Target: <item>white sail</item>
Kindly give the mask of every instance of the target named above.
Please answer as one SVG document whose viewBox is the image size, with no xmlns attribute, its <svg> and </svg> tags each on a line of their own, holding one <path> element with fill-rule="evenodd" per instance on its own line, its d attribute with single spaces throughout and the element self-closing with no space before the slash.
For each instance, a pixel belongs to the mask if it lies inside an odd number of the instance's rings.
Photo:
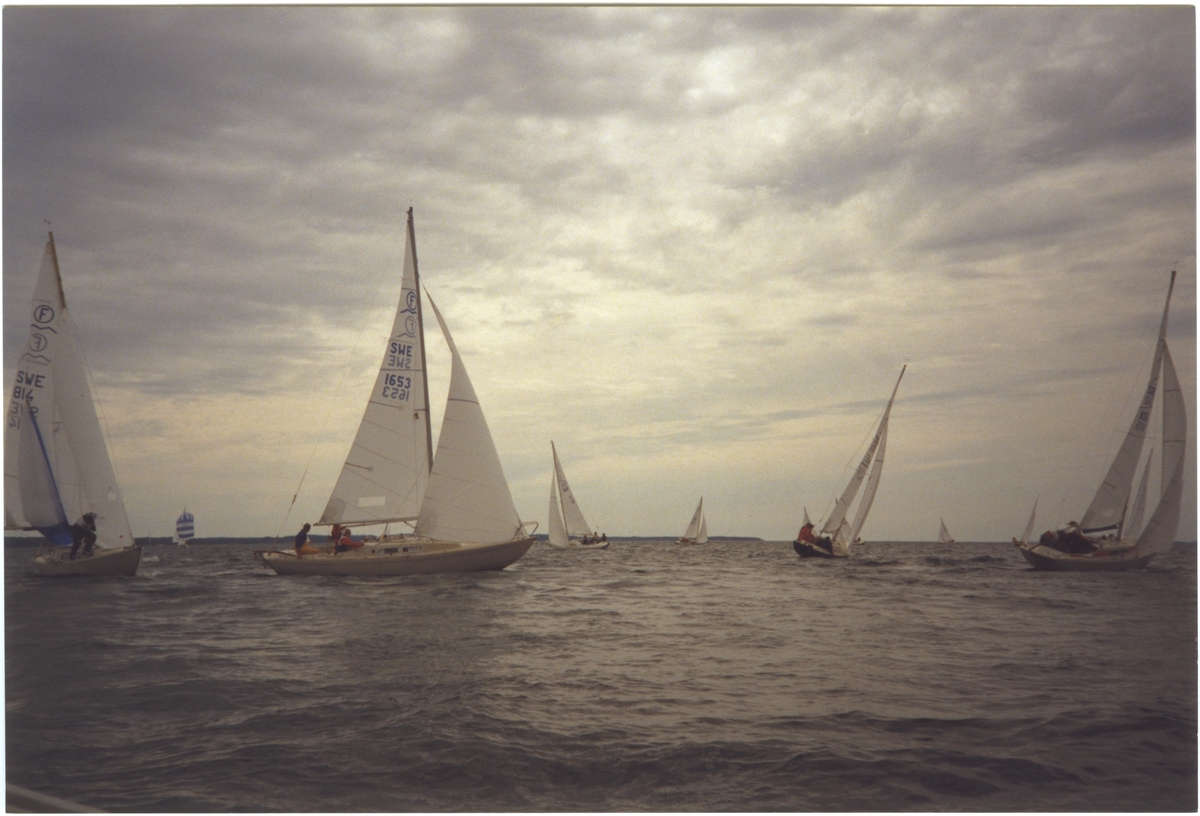
<svg viewBox="0 0 1200 816">
<path fill-rule="evenodd" d="M 18 404 L 22 422 L 19 434 L 18 455 L 20 477 L 19 484 L 22 511 L 29 526 L 38 530 L 53 544 L 68 545 L 72 543 L 70 524 L 61 501 L 38 424 L 26 405 L 22 402 Z"/>
<path fill-rule="evenodd" d="M 591 529 L 585 519 L 569 486 L 561 465 L 553 442 L 551 442 L 555 473 L 557 479 L 563 517 L 568 534 L 580 536 L 590 535 Z"/>
<path fill-rule="evenodd" d="M 430 297 L 430 304 L 441 327 L 452 357 L 452 371 L 445 412 L 430 476 L 415 529 L 416 534 L 436 540 L 466 542 L 494 543 L 511 541 L 518 535 L 521 525 L 490 431 L 462 360 L 443 318 Z"/>
<path fill-rule="evenodd" d="M 548 542 L 553 546 L 561 548 L 567 547 L 569 542 L 567 531 L 562 518 L 556 484 L 558 479 L 552 475 L 548 517 Z"/>
<path fill-rule="evenodd" d="M 1080 523 L 1081 530 L 1085 533 L 1094 533 L 1112 530 L 1119 533 L 1129 498 L 1157 390 L 1162 357 L 1164 352 L 1170 299 L 1176 273 L 1172 271 L 1149 380 L 1140 406 L 1116 456 Z"/>
<path fill-rule="evenodd" d="M 1154 451 L 1152 449 L 1145 466 L 1133 504 L 1123 529 L 1126 538 L 1135 538 L 1140 534 L 1143 524 L 1147 495 L 1148 483 L 1154 456 Z"/>
<path fill-rule="evenodd" d="M 708 535 L 706 519 L 702 514 L 698 533 L 697 531 L 696 542 L 698 544 L 703 544 L 708 542 Z"/>
<path fill-rule="evenodd" d="M 898 387 L 906 369 L 904 365 L 879 424 L 878 429 L 866 453 L 821 530 L 823 534 L 837 533 L 841 528 L 847 512 L 868 472 L 887 424 Z M 850 537 L 847 541 L 852 541 L 854 537 Z"/>
<path fill-rule="evenodd" d="M 410 209 L 400 299 L 377 377 L 354 440 L 319 524 L 377 524 L 416 520 L 431 469 L 428 391 L 425 364 L 423 324 L 412 216 Z"/>
<path fill-rule="evenodd" d="M 20 456 L 23 417 L 36 416 L 42 442 L 62 508 L 70 521 L 88 512 L 96 513 L 97 544 L 100 548 L 122 548 L 134 545 L 128 518 L 96 410 L 83 361 L 63 293 L 52 233 L 47 242 L 31 305 L 31 327 L 25 348 L 19 360 L 16 381 L 7 413 L 5 436 L 5 518 L 7 528 L 27 529 L 36 526 L 28 516 L 23 501 L 32 501 L 30 490 L 22 489 L 22 466 L 32 463 Z M 20 409 L 23 402 L 29 411 Z"/>
<path fill-rule="evenodd" d="M 185 509 L 177 519 L 176 523 L 175 540 L 181 544 L 185 544 L 194 537 L 194 516 Z"/>
<path fill-rule="evenodd" d="M 1137 545 L 1153 552 L 1164 552 L 1172 546 L 1178 527 L 1181 511 L 1185 463 L 1187 425 L 1186 408 L 1180 383 L 1169 350 L 1164 342 L 1162 346 L 1162 364 L 1164 385 L 1162 458 L 1163 472 L 1162 495 L 1149 521 L 1137 540 Z"/>
<path fill-rule="evenodd" d="M 950 534 L 945 524 L 943 519 L 939 518 L 939 522 L 940 524 L 938 538 L 938 542 L 945 544 L 954 543 L 954 540 Z"/>
<path fill-rule="evenodd" d="M 850 533 L 845 542 L 847 547 L 856 540 L 866 519 L 874 499 L 879 483 L 885 455 L 887 436 L 887 419 L 885 415 L 879 435 L 879 442 L 871 472 Z"/>
<path fill-rule="evenodd" d="M 696 538 L 699 530 L 703 512 L 702 510 L 703 500 L 702 496 L 681 540 L 694 541 Z"/>
<path fill-rule="evenodd" d="M 1036 514 L 1038 499 L 1035 497 L 1035 502 L 1029 519 L 1020 540 L 1023 542 L 1027 542 L 1033 532 L 1036 520 Z"/>
</svg>

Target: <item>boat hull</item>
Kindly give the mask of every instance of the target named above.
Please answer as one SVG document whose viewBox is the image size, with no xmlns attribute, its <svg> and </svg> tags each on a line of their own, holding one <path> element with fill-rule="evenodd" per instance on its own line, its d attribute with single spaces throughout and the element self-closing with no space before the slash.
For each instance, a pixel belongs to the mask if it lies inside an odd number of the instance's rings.
<svg viewBox="0 0 1200 816">
<path fill-rule="evenodd" d="M 1155 553 L 1147 553 L 1135 547 L 1116 551 L 1101 551 L 1085 554 L 1068 554 L 1039 545 L 1029 545 L 1018 543 L 1017 547 L 1025 558 L 1035 569 L 1055 571 L 1120 571 L 1145 568 Z"/>
<path fill-rule="evenodd" d="M 834 553 L 809 542 L 793 540 L 793 548 L 800 557 L 805 558 L 815 557 L 820 558 L 843 558 L 847 557 L 848 553 Z"/>
<path fill-rule="evenodd" d="M 281 575 L 394 576 L 406 575 L 501 570 L 520 559 L 532 546 L 534 538 L 525 538 L 507 542 L 490 544 L 422 541 L 391 542 L 359 551 L 333 554 L 325 553 L 297 557 L 294 553 L 278 551 L 255 551 L 255 558 Z"/>
<path fill-rule="evenodd" d="M 90 557 L 79 555 L 73 560 L 68 558 L 69 548 L 57 548 L 34 558 L 34 562 L 40 574 L 55 576 L 77 575 L 134 576 L 139 566 L 142 551 L 141 547 L 134 546 L 125 548 L 95 549 Z"/>
</svg>

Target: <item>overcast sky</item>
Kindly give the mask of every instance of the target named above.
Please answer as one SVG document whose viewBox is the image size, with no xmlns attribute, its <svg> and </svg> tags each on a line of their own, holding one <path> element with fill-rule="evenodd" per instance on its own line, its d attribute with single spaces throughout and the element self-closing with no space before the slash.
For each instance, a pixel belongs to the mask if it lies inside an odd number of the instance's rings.
<svg viewBox="0 0 1200 816">
<path fill-rule="evenodd" d="M 804 509 L 822 517 L 862 452 L 903 364 L 881 484 L 865 539 L 934 540 L 942 516 L 956 539 L 1005 541 L 1021 532 L 1036 496 L 1041 530 L 1083 515 L 1143 391 L 1171 269 L 1179 269 L 1168 332 L 1189 408 L 1187 505 L 1178 538 L 1195 539 L 1196 199 L 1194 10 L 1190 7 L 863 8 L 859 7 L 34 8 L 8 5 L 3 10 L 4 378 L 11 389 L 48 222 L 54 231 L 66 294 L 91 368 L 135 535 L 168 535 L 185 503 L 201 536 L 290 534 L 323 510 L 360 419 L 399 297 L 405 210 L 414 207 L 421 277 L 445 316 L 483 405 L 521 517 L 546 523 L 553 441 L 588 521 L 610 535 L 680 535 L 703 494 L 710 534 L 793 539 Z M 436 437 L 448 376 L 449 355 L 435 325 L 428 334 Z"/>
</svg>

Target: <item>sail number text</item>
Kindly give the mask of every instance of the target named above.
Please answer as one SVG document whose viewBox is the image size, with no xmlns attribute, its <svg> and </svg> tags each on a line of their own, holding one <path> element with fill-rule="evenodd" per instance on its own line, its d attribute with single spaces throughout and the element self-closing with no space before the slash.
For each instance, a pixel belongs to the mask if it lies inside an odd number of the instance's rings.
<svg viewBox="0 0 1200 816">
<path fill-rule="evenodd" d="M 411 377 L 392 373 L 388 373 L 384 375 L 381 396 L 385 398 L 393 400 L 406 401 L 409 399 L 412 380 Z"/>
</svg>

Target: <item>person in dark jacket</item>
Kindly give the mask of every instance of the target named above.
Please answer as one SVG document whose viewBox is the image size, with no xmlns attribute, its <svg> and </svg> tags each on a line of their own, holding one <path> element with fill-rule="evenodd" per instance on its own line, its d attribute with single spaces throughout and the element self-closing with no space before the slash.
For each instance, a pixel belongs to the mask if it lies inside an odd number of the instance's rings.
<svg viewBox="0 0 1200 816">
<path fill-rule="evenodd" d="M 93 555 L 93 548 L 97 539 L 95 521 L 96 517 L 94 513 L 89 512 L 84 514 L 70 529 L 73 542 L 69 556 L 69 560 L 74 560 L 82 544 L 84 558 Z"/>
</svg>

